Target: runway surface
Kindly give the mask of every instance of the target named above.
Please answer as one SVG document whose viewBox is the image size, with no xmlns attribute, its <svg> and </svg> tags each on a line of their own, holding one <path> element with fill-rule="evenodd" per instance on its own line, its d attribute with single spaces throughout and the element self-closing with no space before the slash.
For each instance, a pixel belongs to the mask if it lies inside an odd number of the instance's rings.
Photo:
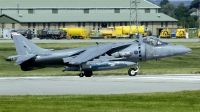
<svg viewBox="0 0 200 112">
<path fill-rule="evenodd" d="M 44 39 L 41 40 L 37 38 L 35 38 L 29 41 L 32 41 L 34 43 L 72 43 L 87 42 L 95 42 L 93 43 L 98 42 L 130 42 L 136 40 L 134 39 L 88 39 L 90 40 L 75 39 L 68 40 L 66 39 L 62 40 L 58 40 Z M 161 39 L 162 41 L 167 42 L 200 42 L 200 39 L 199 38 L 195 38 L 193 39 Z M 0 43 L 13 43 L 13 40 L 11 39 L 2 39 L 1 41 L 0 39 Z"/>
<path fill-rule="evenodd" d="M 81 78 L 77 76 L 62 76 L 56 77 L 58 76 L 50 77 L 0 77 L 0 95 L 50 95 L 73 94 L 113 94 L 134 93 L 157 92 L 169 92 L 187 90 L 200 90 L 200 75 L 186 74 L 179 75 L 175 74 L 173 75 L 138 75 L 134 77 L 126 76 L 105 76 L 83 77 Z"/>
</svg>

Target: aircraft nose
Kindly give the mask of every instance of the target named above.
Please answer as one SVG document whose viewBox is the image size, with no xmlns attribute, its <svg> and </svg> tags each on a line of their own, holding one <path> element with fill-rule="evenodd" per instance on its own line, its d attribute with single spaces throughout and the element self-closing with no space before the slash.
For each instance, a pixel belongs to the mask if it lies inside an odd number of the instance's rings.
<svg viewBox="0 0 200 112">
<path fill-rule="evenodd" d="M 174 55 L 186 54 L 191 52 L 191 49 L 185 46 L 181 45 L 178 45 L 174 46 Z"/>
</svg>

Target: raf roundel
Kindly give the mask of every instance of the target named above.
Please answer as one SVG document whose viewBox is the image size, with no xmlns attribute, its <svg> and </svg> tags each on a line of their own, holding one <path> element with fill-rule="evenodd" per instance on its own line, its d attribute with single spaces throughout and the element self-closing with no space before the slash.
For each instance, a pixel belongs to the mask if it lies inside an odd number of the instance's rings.
<svg viewBox="0 0 200 112">
<path fill-rule="evenodd" d="M 138 54 L 138 51 L 136 50 L 135 49 L 134 54 Z"/>
</svg>

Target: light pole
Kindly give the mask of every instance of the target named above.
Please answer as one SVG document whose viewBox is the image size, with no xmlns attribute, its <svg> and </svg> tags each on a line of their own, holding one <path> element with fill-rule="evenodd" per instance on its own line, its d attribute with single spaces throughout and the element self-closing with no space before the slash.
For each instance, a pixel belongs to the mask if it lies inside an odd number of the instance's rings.
<svg viewBox="0 0 200 112">
<path fill-rule="evenodd" d="M 133 34 L 132 28 L 132 24 L 133 22 L 136 26 L 136 30 L 138 37 L 139 35 L 139 34 L 138 31 L 139 33 L 138 28 L 138 6 L 137 8 L 138 4 L 139 2 L 140 4 L 140 0 L 130 0 L 130 38 Z"/>
</svg>

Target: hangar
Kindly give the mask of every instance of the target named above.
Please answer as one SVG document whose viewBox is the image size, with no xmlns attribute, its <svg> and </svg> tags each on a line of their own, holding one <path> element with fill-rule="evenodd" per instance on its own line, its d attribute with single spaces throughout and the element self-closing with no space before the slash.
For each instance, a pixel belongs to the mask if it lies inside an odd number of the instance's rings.
<svg viewBox="0 0 200 112">
<path fill-rule="evenodd" d="M 133 10 L 136 8 L 131 6 L 131 1 L 135 0 L 5 0 L 0 0 L 1 4 L 0 5 L 0 28 L 1 30 L 0 35 L 2 35 L 3 29 L 29 29 L 36 33 L 36 30 L 45 28 L 52 29 L 57 29 L 61 27 L 69 27 L 71 26 L 84 27 L 90 30 L 95 29 L 99 29 L 105 27 L 116 26 L 120 26 L 124 25 L 125 26 L 130 25 L 130 21 L 134 21 L 130 19 L 130 9 Z M 138 25 L 143 25 L 152 31 L 152 35 L 157 35 L 158 29 L 163 28 L 177 28 L 177 20 L 162 13 L 159 13 L 158 11 L 160 7 L 145 0 L 138 0 L 137 8 L 138 12 L 137 21 L 138 19 Z"/>
</svg>

